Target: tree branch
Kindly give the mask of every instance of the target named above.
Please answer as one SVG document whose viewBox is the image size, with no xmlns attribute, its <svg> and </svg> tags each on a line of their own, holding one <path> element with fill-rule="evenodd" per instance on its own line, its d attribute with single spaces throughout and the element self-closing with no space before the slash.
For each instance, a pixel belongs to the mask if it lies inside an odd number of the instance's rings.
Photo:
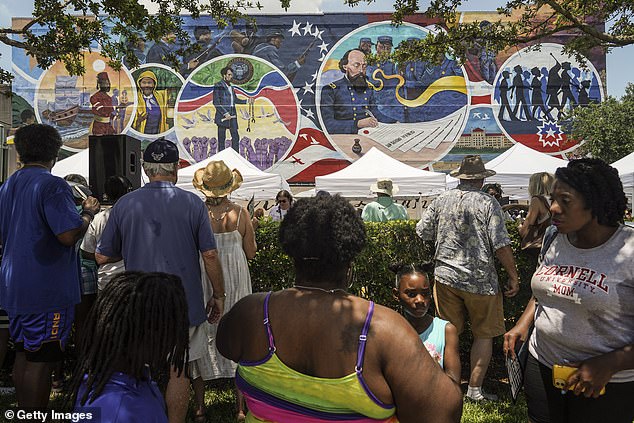
<svg viewBox="0 0 634 423">
<path fill-rule="evenodd" d="M 630 44 L 634 41 L 634 37 L 621 37 L 615 36 L 599 31 L 593 26 L 579 20 L 569 11 L 565 9 L 555 0 L 544 0 L 546 4 L 553 8 L 557 12 L 573 23 L 573 26 L 592 37 L 605 42 L 621 46 L 624 46 Z"/>
<path fill-rule="evenodd" d="M 19 48 L 24 49 L 28 51 L 29 50 L 29 46 L 27 43 L 11 39 L 5 35 L 0 35 L 0 42 L 10 46 Z"/>
</svg>

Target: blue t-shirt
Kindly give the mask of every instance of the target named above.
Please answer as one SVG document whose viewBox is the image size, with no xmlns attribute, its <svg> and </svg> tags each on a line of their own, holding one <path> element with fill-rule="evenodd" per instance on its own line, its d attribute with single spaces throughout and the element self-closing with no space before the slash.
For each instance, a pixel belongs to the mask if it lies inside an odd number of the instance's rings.
<svg viewBox="0 0 634 423">
<path fill-rule="evenodd" d="M 78 392 L 78 398 L 74 411 L 78 413 L 98 413 L 98 416 L 91 416 L 91 418 L 82 419 L 78 421 L 97 421 L 101 423 L 167 423 L 168 421 L 165 409 L 165 402 L 155 382 L 151 380 L 138 380 L 124 373 L 116 372 L 111 377 L 104 387 L 103 391 L 94 402 L 87 401 L 84 406 L 80 406 L 79 400 L 85 393 L 85 384 L 81 385 Z"/>
<path fill-rule="evenodd" d="M 74 246 L 66 247 L 59 242 L 57 235 L 81 227 L 82 220 L 75 207 L 71 190 L 66 181 L 50 174 L 49 170 L 39 167 L 26 167 L 14 173 L 0 188 L 0 241 L 3 245 L 4 254 L 0 270 L 0 305 L 12 315 L 43 313 L 76 305 L 80 300 L 79 264 Z"/>
<path fill-rule="evenodd" d="M 206 318 L 199 258 L 199 253 L 216 249 L 216 244 L 206 208 L 203 201 L 194 194 L 176 187 L 170 182 L 154 181 L 139 189 L 120 198 L 111 210 L 109 218 L 95 252 L 110 257 L 123 257 L 126 270 L 163 272 L 176 275 L 181 278 L 187 298 L 189 313 L 189 326 L 196 326 L 202 323 Z"/>
<path fill-rule="evenodd" d="M 434 360 L 444 369 L 445 329 L 448 322 L 435 316 L 430 326 L 423 332 L 418 335 Z"/>
</svg>

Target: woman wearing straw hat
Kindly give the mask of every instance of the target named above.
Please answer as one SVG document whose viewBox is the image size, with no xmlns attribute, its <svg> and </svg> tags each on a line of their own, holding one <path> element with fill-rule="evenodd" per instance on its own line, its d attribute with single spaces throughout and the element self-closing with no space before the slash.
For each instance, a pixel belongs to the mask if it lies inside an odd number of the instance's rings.
<svg viewBox="0 0 634 423">
<path fill-rule="evenodd" d="M 243 180 L 242 176 L 236 168 L 232 172 L 223 161 L 212 161 L 205 168 L 199 169 L 194 174 L 193 185 L 206 196 L 206 205 L 208 210 L 210 222 L 217 242 L 220 262 L 222 266 L 226 290 L 225 313 L 239 300 L 247 295 L 251 294 L 251 281 L 247 261 L 255 256 L 256 246 L 254 230 L 248 213 L 245 209 L 229 200 L 227 195 L 239 188 Z M 209 325 L 210 345 L 209 349 L 212 360 L 214 378 L 231 378 L 235 376 L 236 364 L 217 353 L 215 343 L 217 324 Z M 244 419 L 244 402 L 242 396 L 238 391 L 237 398 L 237 416 L 239 421 Z"/>
</svg>

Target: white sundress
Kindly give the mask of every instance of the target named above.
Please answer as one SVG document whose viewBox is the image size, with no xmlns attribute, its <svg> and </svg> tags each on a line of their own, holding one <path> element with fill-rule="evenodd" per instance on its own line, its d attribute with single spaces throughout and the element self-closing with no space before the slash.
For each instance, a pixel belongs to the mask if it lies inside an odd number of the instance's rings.
<svg viewBox="0 0 634 423">
<path fill-rule="evenodd" d="M 242 298 L 252 293 L 251 279 L 246 256 L 242 246 L 243 240 L 242 236 L 238 230 L 242 208 L 240 209 L 235 231 L 214 234 L 216 241 L 219 259 L 222 267 L 226 295 L 224 312 L 226 313 Z M 215 340 L 217 328 L 217 324 L 206 324 L 208 339 L 208 347 L 211 358 L 211 379 L 226 378 L 233 378 L 237 367 L 236 363 L 223 357 L 217 350 Z M 211 298 L 212 293 L 208 288 L 209 284 L 203 266 L 205 303 Z"/>
</svg>

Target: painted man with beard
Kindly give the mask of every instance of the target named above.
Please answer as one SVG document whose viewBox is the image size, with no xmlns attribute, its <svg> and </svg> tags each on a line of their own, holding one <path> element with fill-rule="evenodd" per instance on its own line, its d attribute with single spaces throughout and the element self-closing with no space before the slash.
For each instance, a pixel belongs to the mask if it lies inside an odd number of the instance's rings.
<svg viewBox="0 0 634 423">
<path fill-rule="evenodd" d="M 100 72 L 97 76 L 97 87 L 98 91 L 90 97 L 90 102 L 94 119 L 92 126 L 92 135 L 111 135 L 116 133 L 112 124 L 112 120 L 115 110 L 112 101 L 112 97 L 108 94 L 111 88 L 109 77 L 107 72 Z"/>
<path fill-rule="evenodd" d="M 339 69 L 346 74 L 342 78 L 331 83 L 323 88 L 320 107 L 323 120 L 328 132 L 332 134 L 356 134 L 361 128 L 373 128 L 378 126 L 379 122 L 386 123 L 392 123 L 396 121 L 380 113 L 377 107 L 374 90 L 369 87 L 366 78 L 366 69 L 367 65 L 365 55 L 361 50 L 353 49 L 346 52 L 339 62 Z"/>
<path fill-rule="evenodd" d="M 132 126 L 137 132 L 148 134 L 157 134 L 165 132 L 169 129 L 167 122 L 167 107 L 168 97 L 167 90 L 157 90 L 158 81 L 156 75 L 150 70 L 146 70 L 140 74 L 137 80 L 138 94 L 137 111 Z"/>
</svg>

